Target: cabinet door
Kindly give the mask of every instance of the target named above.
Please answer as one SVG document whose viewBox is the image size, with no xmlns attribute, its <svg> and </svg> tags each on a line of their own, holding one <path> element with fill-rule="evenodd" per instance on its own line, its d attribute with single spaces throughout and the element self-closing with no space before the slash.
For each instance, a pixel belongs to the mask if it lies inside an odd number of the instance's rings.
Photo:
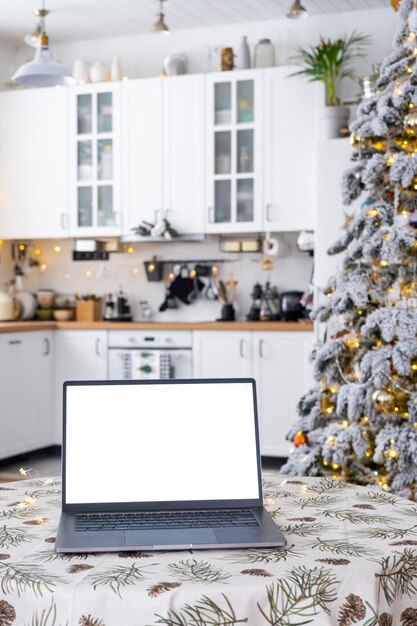
<svg viewBox="0 0 417 626">
<path fill-rule="evenodd" d="M 193 371 L 194 377 L 199 378 L 246 377 L 251 375 L 252 371 L 252 363 L 251 332 L 245 332 L 239 333 L 234 331 L 195 331 L 193 334 Z"/>
<path fill-rule="evenodd" d="M 26 333 L 8 333 L 0 335 L 0 394 L 2 405 L 1 416 L 0 459 L 26 452 L 52 444 L 53 437 L 49 427 L 51 414 L 49 405 L 46 396 L 46 379 L 51 361 L 46 360 L 45 349 L 43 342 L 43 334 L 36 332 Z"/>
<path fill-rule="evenodd" d="M 285 436 L 291 426 L 297 419 L 297 405 L 302 395 L 309 389 L 311 382 L 310 365 L 308 361 L 308 356 L 312 347 L 312 332 L 274 332 L 270 331 L 260 332 L 255 331 L 253 335 L 254 365 L 254 377 L 257 381 L 260 434 L 261 454 L 265 456 L 276 456 L 287 457 L 291 446 L 290 442 L 286 441 Z"/>
<path fill-rule="evenodd" d="M 203 232 L 204 202 L 204 130 L 203 126 L 204 114 L 203 96 L 204 92 L 204 77 L 200 75 L 187 75 L 167 78 L 162 81 L 163 93 L 163 205 L 167 218 L 180 234 L 194 234 Z"/>
<path fill-rule="evenodd" d="M 55 378 L 55 443 L 60 443 L 62 436 L 62 403 L 63 395 L 62 384 L 67 380 L 103 380 L 107 378 L 107 331 L 79 331 L 73 330 L 65 331 L 56 330 L 55 335 L 55 357 L 56 361 Z"/>
<path fill-rule="evenodd" d="M 89 85 L 78 87 L 69 92 L 70 97 L 71 173 L 71 235 L 82 236 L 118 235 L 121 231 L 121 183 L 120 179 L 121 163 L 121 132 L 120 128 L 121 108 L 120 93 L 121 85 L 100 84 L 95 86 Z"/>
<path fill-rule="evenodd" d="M 297 69 L 293 67 L 277 67 L 265 70 L 265 90 L 264 94 L 265 110 L 264 155 L 265 165 L 265 201 L 263 229 L 267 231 L 291 231 L 305 229 L 313 229 L 315 188 L 316 104 L 316 90 L 314 84 L 289 75 Z"/>
<path fill-rule="evenodd" d="M 65 89 L 50 88 L 0 92 L 0 238 L 16 239 L 62 237 L 68 235 L 68 128 L 67 95 Z"/>
<path fill-rule="evenodd" d="M 163 207 L 162 150 L 162 81 L 159 77 L 150 79 L 130 80 L 123 85 L 124 93 L 124 117 L 123 134 L 125 141 L 126 168 L 123 180 L 125 213 L 123 222 L 125 235 L 132 234 L 131 229 L 137 227 L 142 220 L 155 224 L 156 216 L 161 214 Z"/>
<path fill-rule="evenodd" d="M 246 232 L 260 229 L 262 221 L 263 171 L 262 155 L 263 125 L 262 88 L 263 84 L 263 73 L 258 70 L 223 73 L 206 75 L 206 114 L 207 166 L 207 189 L 206 232 L 211 233 Z"/>
</svg>

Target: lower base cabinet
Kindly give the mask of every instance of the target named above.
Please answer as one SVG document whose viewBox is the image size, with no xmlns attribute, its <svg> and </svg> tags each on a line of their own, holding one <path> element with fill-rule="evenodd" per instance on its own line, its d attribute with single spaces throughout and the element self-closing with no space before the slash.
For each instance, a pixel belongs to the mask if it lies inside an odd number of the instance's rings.
<svg viewBox="0 0 417 626">
<path fill-rule="evenodd" d="M 63 383 L 68 380 L 105 380 L 107 376 L 107 331 L 73 330 L 56 330 L 55 335 L 55 359 L 56 363 L 54 385 L 54 394 L 55 398 L 54 407 L 55 418 L 54 437 L 54 443 L 58 444 L 62 442 Z"/>
<path fill-rule="evenodd" d="M 33 332 L 5 333 L 0 335 L 0 396 L 2 404 L 0 422 L 0 458 L 5 458 L 48 446 L 53 444 L 53 395 L 51 385 L 53 374 L 53 355 L 52 332 Z"/>
<path fill-rule="evenodd" d="M 297 405 L 302 395 L 306 392 L 313 382 L 308 357 L 313 345 L 313 333 L 301 331 L 281 332 L 263 331 L 248 331 L 241 333 L 234 331 L 195 331 L 194 336 L 193 349 L 194 377 L 240 377 L 251 376 L 255 378 L 257 385 L 261 454 L 265 456 L 284 457 L 288 456 L 291 445 L 285 438 L 286 433 L 297 418 Z"/>
</svg>

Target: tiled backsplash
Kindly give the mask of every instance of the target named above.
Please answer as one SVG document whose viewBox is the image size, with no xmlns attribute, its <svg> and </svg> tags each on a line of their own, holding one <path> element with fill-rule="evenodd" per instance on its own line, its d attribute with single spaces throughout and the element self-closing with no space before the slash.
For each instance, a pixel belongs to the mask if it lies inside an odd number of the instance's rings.
<svg viewBox="0 0 417 626">
<path fill-rule="evenodd" d="M 35 246 L 31 246 L 31 256 L 39 260 L 40 266 L 34 267 L 22 279 L 22 290 L 34 292 L 41 288 L 50 288 L 59 293 L 93 293 L 101 297 L 110 292 L 116 293 L 121 285 L 128 297 L 134 319 L 139 320 L 139 300 L 147 300 L 153 312 L 153 321 L 212 321 L 220 316 L 221 301 L 209 301 L 203 295 L 190 305 L 179 304 L 178 308 L 159 312 L 158 308 L 165 298 L 165 285 L 170 265 L 164 265 L 164 280 L 160 282 L 148 282 L 143 264 L 156 255 L 159 260 L 212 259 L 222 259 L 226 262 L 218 264 L 220 278 L 225 281 L 231 278 L 238 280 L 236 306 L 237 319 L 244 319 L 251 305 L 250 293 L 255 282 L 265 283 L 268 279 L 279 291 L 297 289 L 304 291 L 308 286 L 313 262 L 312 258 L 296 248 L 297 233 L 275 234 L 290 244 L 288 256 L 276 260 L 274 269 L 270 272 L 263 271 L 261 265 L 262 253 L 225 254 L 220 252 L 217 238 L 197 243 L 154 243 L 132 244 L 133 252 L 111 253 L 109 261 L 72 261 L 73 240 L 53 240 L 37 241 Z M 3 242 L 0 261 L 0 280 L 12 278 L 14 263 L 11 257 L 10 242 Z M 36 248 L 41 251 L 37 256 L 33 255 Z"/>
</svg>

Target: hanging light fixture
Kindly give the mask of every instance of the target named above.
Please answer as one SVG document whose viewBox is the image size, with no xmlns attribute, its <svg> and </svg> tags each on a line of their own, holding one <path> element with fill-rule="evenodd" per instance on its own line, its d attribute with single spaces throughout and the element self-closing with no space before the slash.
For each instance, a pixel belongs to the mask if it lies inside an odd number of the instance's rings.
<svg viewBox="0 0 417 626">
<path fill-rule="evenodd" d="M 286 16 L 287 18 L 292 19 L 298 19 L 308 17 L 308 13 L 307 11 L 302 5 L 300 0 L 293 0 L 293 2 Z"/>
<path fill-rule="evenodd" d="M 38 43 L 38 40 L 42 32 L 42 26 L 41 19 L 47 16 L 51 12 L 43 8 L 41 9 L 35 9 L 33 12 L 36 17 L 40 18 L 36 27 L 32 32 L 24 36 L 24 41 L 26 45 L 36 48 Z"/>
<path fill-rule="evenodd" d="M 159 0 L 160 5 L 159 9 L 158 18 L 156 22 L 152 25 L 152 30 L 154 33 L 165 34 L 169 34 L 169 29 L 165 21 L 165 15 L 163 9 L 163 2 L 166 0 Z"/>
<path fill-rule="evenodd" d="M 39 11 L 39 18 L 40 33 L 37 40 L 35 55 L 33 60 L 24 64 L 18 68 L 11 78 L 12 83 L 19 85 L 38 87 L 44 87 L 69 85 L 75 83 L 70 71 L 61 64 L 53 59 L 49 46 L 49 41 L 45 29 L 45 18 L 48 13 L 44 7 L 44 2 L 42 7 Z"/>
</svg>

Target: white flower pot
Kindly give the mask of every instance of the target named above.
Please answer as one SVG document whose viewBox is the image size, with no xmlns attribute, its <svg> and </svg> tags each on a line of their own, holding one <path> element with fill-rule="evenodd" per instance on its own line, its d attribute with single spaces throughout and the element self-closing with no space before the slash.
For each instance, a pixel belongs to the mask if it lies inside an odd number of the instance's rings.
<svg viewBox="0 0 417 626">
<path fill-rule="evenodd" d="M 321 139 L 331 139 L 340 137 L 340 129 L 343 127 L 347 127 L 350 112 L 348 107 L 342 106 L 327 106 L 322 108 L 319 114 L 318 127 L 318 137 Z"/>
</svg>

